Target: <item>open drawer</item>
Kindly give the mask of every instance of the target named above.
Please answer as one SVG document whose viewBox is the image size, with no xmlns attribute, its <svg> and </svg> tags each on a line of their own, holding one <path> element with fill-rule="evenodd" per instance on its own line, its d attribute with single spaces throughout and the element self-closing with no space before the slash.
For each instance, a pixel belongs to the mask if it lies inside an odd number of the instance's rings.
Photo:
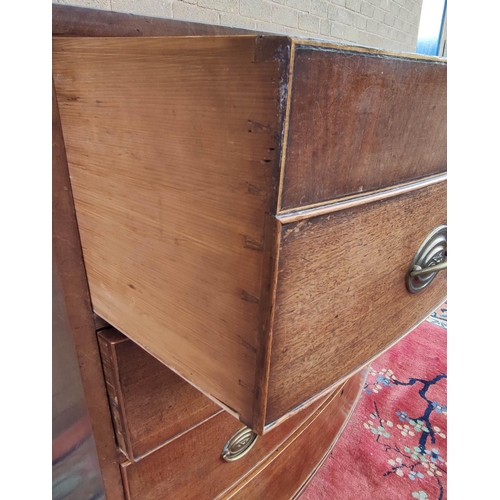
<svg viewBox="0 0 500 500">
<path fill-rule="evenodd" d="M 446 62 L 440 59 L 282 37 L 240 36 L 124 38 L 54 37 L 53 74 L 92 305 L 97 314 L 259 434 L 334 388 L 425 318 L 445 297 L 445 273 L 440 272 L 423 292 L 413 295 L 404 287 L 410 265 L 423 240 L 435 227 L 446 224 Z"/>
</svg>

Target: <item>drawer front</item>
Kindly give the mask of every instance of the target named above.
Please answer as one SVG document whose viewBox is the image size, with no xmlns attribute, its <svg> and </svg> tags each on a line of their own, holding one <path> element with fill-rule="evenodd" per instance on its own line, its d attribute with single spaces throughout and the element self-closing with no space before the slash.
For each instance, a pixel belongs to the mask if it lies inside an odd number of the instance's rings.
<svg viewBox="0 0 500 500">
<path fill-rule="evenodd" d="M 299 222 L 284 225 L 282 229 L 272 346 L 266 424 L 270 423 L 361 367 L 383 351 L 427 316 L 446 297 L 446 271 L 438 273 L 429 286 L 419 293 L 411 294 L 406 290 L 405 278 L 413 258 L 423 241 L 434 228 L 446 222 L 446 181 L 384 200 L 370 203 Z"/>
<path fill-rule="evenodd" d="M 233 462 L 225 462 L 221 457 L 222 448 L 235 432 L 242 428 L 242 424 L 224 411 L 200 425 L 135 463 L 123 465 L 123 474 L 128 500 L 181 500 L 212 500 L 220 495 L 249 473 L 262 462 L 302 424 L 324 401 L 323 397 L 305 410 L 299 412 L 280 426 L 268 432 L 265 436 L 259 437 L 252 449 L 244 456 Z"/>
<path fill-rule="evenodd" d="M 374 51 L 353 52 L 297 44 L 294 57 L 288 133 L 282 192 L 281 209 L 285 210 L 317 204 L 340 197 L 379 189 L 445 171 L 447 163 L 446 152 L 446 95 L 447 67 L 445 62 L 418 58 L 383 56 Z"/>
<path fill-rule="evenodd" d="M 365 370 L 356 374 L 349 379 L 337 396 L 329 401 L 321 408 L 316 417 L 303 425 L 271 459 L 267 466 L 255 472 L 250 480 L 238 486 L 224 498 L 224 500 L 285 499 L 297 498 L 327 456 L 329 451 L 340 436 L 359 398 L 366 376 Z"/>
<path fill-rule="evenodd" d="M 113 328 L 98 332 L 98 336 L 110 405 L 112 412 L 117 441 L 122 452 L 133 461 L 161 445 L 181 433 L 221 411 L 217 405 L 133 342 Z"/>
</svg>

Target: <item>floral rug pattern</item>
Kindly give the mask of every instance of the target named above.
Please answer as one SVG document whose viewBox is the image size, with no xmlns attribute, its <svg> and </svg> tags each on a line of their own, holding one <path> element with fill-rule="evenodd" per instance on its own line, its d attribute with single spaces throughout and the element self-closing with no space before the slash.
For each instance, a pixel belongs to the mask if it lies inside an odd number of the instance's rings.
<svg viewBox="0 0 500 500">
<path fill-rule="evenodd" d="M 301 496 L 299 500 L 388 500 L 397 499 L 446 500 L 447 454 L 447 424 L 446 327 L 447 307 L 445 303 L 425 321 L 392 348 L 372 363 L 361 397 L 347 426 L 332 452 Z"/>
</svg>

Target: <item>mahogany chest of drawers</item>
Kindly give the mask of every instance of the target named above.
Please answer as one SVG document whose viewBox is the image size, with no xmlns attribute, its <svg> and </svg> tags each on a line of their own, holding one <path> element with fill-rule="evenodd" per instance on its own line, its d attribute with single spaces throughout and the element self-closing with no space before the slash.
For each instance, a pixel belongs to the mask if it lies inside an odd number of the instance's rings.
<svg viewBox="0 0 500 500">
<path fill-rule="evenodd" d="M 433 273 L 428 287 L 415 294 L 407 285 L 415 254 L 430 232 L 446 225 L 446 60 L 281 36 L 243 34 L 218 36 L 103 37 L 55 36 L 53 54 L 53 75 L 72 192 L 93 311 L 115 328 L 101 332 L 99 339 L 118 445 L 130 462 L 121 467 L 133 499 L 144 486 L 136 476 L 141 464 L 176 456 L 174 437 L 202 426 L 237 430 L 243 423 L 265 439 L 279 448 L 281 428 L 291 432 L 320 410 L 348 382 L 359 388 L 361 369 L 431 313 L 446 296 L 446 273 Z M 183 418 L 166 404 L 146 418 L 155 395 L 167 394 L 192 409 Z M 135 387 L 130 400 L 124 392 L 123 376 Z M 141 429 L 141 418 L 153 423 L 153 428 Z M 218 443 L 216 430 L 206 432 Z M 444 260 L 445 250 L 431 264 Z"/>
</svg>

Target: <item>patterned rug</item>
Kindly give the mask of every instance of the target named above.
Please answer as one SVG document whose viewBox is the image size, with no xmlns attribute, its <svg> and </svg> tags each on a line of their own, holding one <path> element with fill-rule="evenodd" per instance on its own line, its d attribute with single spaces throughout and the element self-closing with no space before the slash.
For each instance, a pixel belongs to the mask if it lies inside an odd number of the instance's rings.
<svg viewBox="0 0 500 500">
<path fill-rule="evenodd" d="M 301 496 L 299 500 L 414 500 L 443 500 L 447 498 L 446 488 L 447 466 L 447 406 L 447 307 L 446 302 L 424 322 L 393 347 L 372 363 L 363 392 L 352 416 L 332 452 Z"/>
</svg>

